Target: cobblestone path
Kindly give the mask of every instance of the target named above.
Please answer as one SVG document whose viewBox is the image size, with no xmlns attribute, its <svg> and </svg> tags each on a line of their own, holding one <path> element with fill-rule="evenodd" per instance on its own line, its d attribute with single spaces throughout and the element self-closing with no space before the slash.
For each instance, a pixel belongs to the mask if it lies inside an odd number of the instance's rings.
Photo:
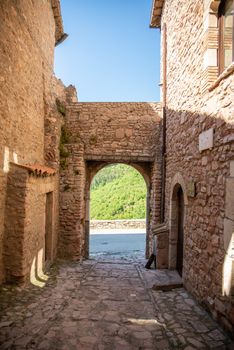
<svg viewBox="0 0 234 350">
<path fill-rule="evenodd" d="M 0 330 L 0 350 L 7 349 L 78 350 L 88 350 L 167 349 L 234 349 L 233 344 L 230 340 L 204 310 L 200 308 L 189 294 L 182 288 L 167 292 L 153 291 L 148 285 L 147 278 L 151 278 L 153 271 L 147 272 L 140 264 L 123 262 L 100 262 L 90 260 L 82 264 L 74 263 L 61 263 L 50 270 L 49 278 L 44 287 L 30 286 L 25 289 L 13 287 L 3 287 L 0 292 L 0 309 L 1 313 Z M 44 282 L 41 277 L 39 283 Z"/>
</svg>

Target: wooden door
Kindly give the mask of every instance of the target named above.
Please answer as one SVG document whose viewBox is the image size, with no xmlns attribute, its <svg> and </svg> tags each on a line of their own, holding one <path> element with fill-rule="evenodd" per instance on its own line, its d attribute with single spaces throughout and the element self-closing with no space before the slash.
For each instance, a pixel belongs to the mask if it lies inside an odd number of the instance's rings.
<svg viewBox="0 0 234 350">
<path fill-rule="evenodd" d="M 52 234 L 53 214 L 53 196 L 52 192 L 48 192 L 50 193 L 46 193 L 46 197 L 45 214 L 45 252 L 44 254 L 45 258 L 45 262 L 51 261 L 52 259 Z"/>
<path fill-rule="evenodd" d="M 182 276 L 183 268 L 183 255 L 184 235 L 184 205 L 183 192 L 181 187 L 180 187 L 177 193 L 177 198 L 178 218 L 178 228 L 177 226 L 178 232 L 177 251 L 177 261 L 176 268 L 179 274 Z"/>
</svg>

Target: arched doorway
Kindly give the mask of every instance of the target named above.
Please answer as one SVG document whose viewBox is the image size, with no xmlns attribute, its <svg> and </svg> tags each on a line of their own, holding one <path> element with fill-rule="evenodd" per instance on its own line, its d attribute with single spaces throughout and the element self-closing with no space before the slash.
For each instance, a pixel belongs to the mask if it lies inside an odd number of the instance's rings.
<svg viewBox="0 0 234 350">
<path fill-rule="evenodd" d="M 169 244 L 169 268 L 173 270 L 177 270 L 180 275 L 183 275 L 184 248 L 184 234 L 185 212 L 185 207 L 187 204 L 187 199 L 184 182 L 182 177 L 178 173 L 173 180 L 172 187 L 171 197 L 170 216 L 170 221 Z"/>
<path fill-rule="evenodd" d="M 184 239 L 184 205 L 183 192 L 181 186 L 180 186 L 177 192 L 176 198 L 177 204 L 177 254 L 176 265 L 176 269 L 181 276 L 182 276 L 183 268 L 183 259 Z"/>
<path fill-rule="evenodd" d="M 119 163 L 109 162 L 87 162 L 87 170 L 86 193 L 86 213 L 85 236 L 85 257 L 88 258 L 90 257 L 90 235 L 91 205 L 91 184 L 95 182 L 95 178 L 100 172 L 104 170 L 108 167 L 119 165 L 130 168 L 142 178 L 142 183 L 144 187 L 145 194 L 144 201 L 144 206 L 145 214 L 144 218 L 146 225 L 146 233 L 144 236 L 144 245 L 145 255 L 148 256 L 149 244 L 149 222 L 150 188 L 149 183 L 150 185 L 150 168 L 147 163 L 143 165 L 139 164 Z M 121 217 L 118 219 L 123 219 L 127 219 L 127 217 Z M 115 219 L 119 218 L 116 215 Z M 107 218 L 105 216 L 105 221 Z"/>
</svg>

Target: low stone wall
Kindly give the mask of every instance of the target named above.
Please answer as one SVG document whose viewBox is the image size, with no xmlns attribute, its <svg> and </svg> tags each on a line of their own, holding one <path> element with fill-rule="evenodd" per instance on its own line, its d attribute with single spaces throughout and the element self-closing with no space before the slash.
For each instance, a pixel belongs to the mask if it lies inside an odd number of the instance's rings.
<svg viewBox="0 0 234 350">
<path fill-rule="evenodd" d="M 146 231 L 146 220 L 144 219 L 138 219 L 126 220 L 122 219 L 124 220 L 91 220 L 90 223 L 90 228 L 91 232 L 93 230 L 97 231 L 102 230 L 132 230 L 130 229 Z"/>
</svg>

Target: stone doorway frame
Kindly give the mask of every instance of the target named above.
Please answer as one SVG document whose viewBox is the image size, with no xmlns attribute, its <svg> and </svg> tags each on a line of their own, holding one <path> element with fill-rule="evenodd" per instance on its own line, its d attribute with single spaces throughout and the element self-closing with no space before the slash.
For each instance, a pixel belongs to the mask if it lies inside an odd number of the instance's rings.
<svg viewBox="0 0 234 350">
<path fill-rule="evenodd" d="M 176 270 L 177 260 L 177 252 L 178 230 L 178 221 L 177 223 L 178 217 L 177 219 L 178 208 L 177 193 L 179 189 L 180 188 L 181 188 L 183 193 L 184 207 L 184 218 L 183 222 L 185 228 L 186 218 L 186 213 L 187 209 L 188 201 L 187 193 L 184 179 L 180 173 L 176 173 L 176 174 L 172 180 L 170 194 L 170 207 L 169 230 L 169 254 L 168 265 L 169 269 L 174 270 Z"/>
<path fill-rule="evenodd" d="M 53 259 L 53 236 L 54 208 L 54 195 L 53 191 L 52 191 L 45 193 L 45 232 L 44 253 L 44 261 L 45 265 L 50 265 L 50 264 Z"/>
<path fill-rule="evenodd" d="M 85 196 L 85 223 L 84 246 L 84 256 L 87 260 L 89 257 L 89 250 L 90 228 L 90 189 L 92 181 L 96 174 L 102 169 L 109 165 L 120 164 L 124 164 L 132 167 L 140 173 L 145 181 L 147 193 L 146 196 L 146 239 L 145 256 L 147 257 L 149 256 L 150 232 L 150 214 L 151 210 L 150 206 L 151 184 L 151 168 L 152 164 L 148 162 L 144 162 L 136 163 L 132 162 L 116 161 L 86 161 L 86 173 Z"/>
</svg>

